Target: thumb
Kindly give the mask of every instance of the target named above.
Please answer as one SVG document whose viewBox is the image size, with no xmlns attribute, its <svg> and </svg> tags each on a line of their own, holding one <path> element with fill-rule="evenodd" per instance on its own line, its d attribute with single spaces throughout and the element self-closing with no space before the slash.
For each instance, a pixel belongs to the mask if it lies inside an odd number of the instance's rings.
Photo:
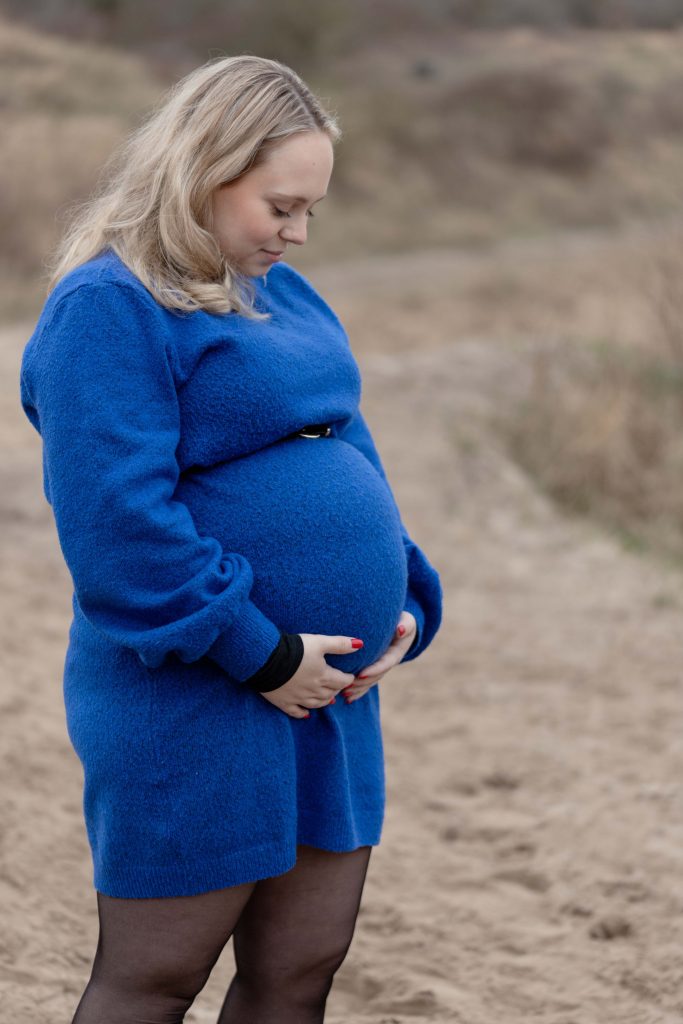
<svg viewBox="0 0 683 1024">
<path fill-rule="evenodd" d="M 345 654 L 350 653 L 363 647 L 363 641 L 359 638 L 343 636 L 329 636 L 326 646 L 326 650 L 331 653 Z"/>
</svg>

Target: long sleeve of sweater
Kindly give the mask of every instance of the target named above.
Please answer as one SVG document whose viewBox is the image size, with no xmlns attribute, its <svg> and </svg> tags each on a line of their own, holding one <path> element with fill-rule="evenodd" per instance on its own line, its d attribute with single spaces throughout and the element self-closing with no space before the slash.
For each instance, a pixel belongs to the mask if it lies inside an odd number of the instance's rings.
<svg viewBox="0 0 683 1024">
<path fill-rule="evenodd" d="M 402 659 L 402 663 L 416 658 L 428 647 L 441 625 L 443 595 L 439 574 L 416 543 L 411 538 L 401 519 L 401 528 L 408 569 L 408 585 L 405 609 L 413 614 L 417 623 L 417 633 L 412 645 Z M 398 511 L 398 507 L 377 449 L 364 417 L 359 408 L 347 421 L 335 426 L 335 436 L 353 445 L 369 460 L 383 479 Z"/>
<path fill-rule="evenodd" d="M 249 599 L 254 577 L 251 565 L 240 552 L 225 551 L 214 537 L 200 534 L 186 505 L 173 498 L 180 472 L 175 453 L 181 436 L 172 339 L 164 333 L 152 302 L 124 283 L 94 282 L 78 286 L 60 297 L 21 367 L 21 400 L 26 414 L 43 438 L 44 491 L 54 513 L 60 545 L 73 580 L 75 596 L 86 619 L 114 642 L 132 648 L 147 667 L 157 668 L 170 653 L 189 664 L 207 654 L 236 681 L 245 682 L 263 667 L 281 642 L 281 630 Z"/>
</svg>

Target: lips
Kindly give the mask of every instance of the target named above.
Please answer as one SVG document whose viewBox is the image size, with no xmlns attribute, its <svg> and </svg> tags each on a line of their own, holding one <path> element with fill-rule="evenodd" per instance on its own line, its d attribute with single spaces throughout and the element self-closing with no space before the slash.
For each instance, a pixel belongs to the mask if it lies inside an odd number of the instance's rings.
<svg viewBox="0 0 683 1024">
<path fill-rule="evenodd" d="M 284 250 L 276 252 L 264 249 L 263 251 L 271 255 L 278 256 L 284 254 Z"/>
</svg>

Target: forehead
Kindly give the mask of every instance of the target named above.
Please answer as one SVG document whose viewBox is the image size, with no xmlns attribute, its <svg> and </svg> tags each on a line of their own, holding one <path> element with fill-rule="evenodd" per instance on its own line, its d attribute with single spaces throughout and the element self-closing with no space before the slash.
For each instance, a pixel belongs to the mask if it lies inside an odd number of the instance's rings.
<svg viewBox="0 0 683 1024">
<path fill-rule="evenodd" d="M 281 142 L 267 154 L 266 158 L 254 172 L 255 176 L 254 183 L 267 190 L 271 195 L 284 201 L 311 204 L 325 198 L 333 164 L 333 149 L 329 138 L 322 133 L 297 133 Z"/>
</svg>

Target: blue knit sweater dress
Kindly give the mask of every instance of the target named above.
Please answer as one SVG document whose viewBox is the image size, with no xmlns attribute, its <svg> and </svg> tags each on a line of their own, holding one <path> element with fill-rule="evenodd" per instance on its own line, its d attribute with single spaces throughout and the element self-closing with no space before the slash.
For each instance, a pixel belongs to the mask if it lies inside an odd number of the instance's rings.
<svg viewBox="0 0 683 1024">
<path fill-rule="evenodd" d="M 337 852 L 379 843 L 384 815 L 385 781 L 378 684 L 356 701 L 311 709 L 310 718 L 293 719 L 244 683 L 276 649 L 282 632 L 358 636 L 365 646 L 347 655 L 325 654 L 328 664 L 355 674 L 376 660 L 390 643 L 403 608 L 415 615 L 419 636 L 402 661 L 414 660 L 429 646 L 441 623 L 442 593 L 439 575 L 405 529 L 360 407 L 361 375 L 340 320 L 302 274 L 286 264 L 274 264 L 265 277 L 254 277 L 255 308 L 273 315 L 260 323 L 238 314 L 187 313 L 164 308 L 110 249 L 63 276 L 48 298 L 23 353 L 20 383 L 22 408 L 42 438 L 43 486 L 73 585 L 73 615 L 64 665 L 63 686 L 68 734 L 84 770 L 83 807 L 97 891 L 110 896 L 136 898 L 190 895 L 278 875 L 294 867 L 297 842 Z M 332 424 L 330 437 L 287 437 L 311 422 Z"/>
</svg>

